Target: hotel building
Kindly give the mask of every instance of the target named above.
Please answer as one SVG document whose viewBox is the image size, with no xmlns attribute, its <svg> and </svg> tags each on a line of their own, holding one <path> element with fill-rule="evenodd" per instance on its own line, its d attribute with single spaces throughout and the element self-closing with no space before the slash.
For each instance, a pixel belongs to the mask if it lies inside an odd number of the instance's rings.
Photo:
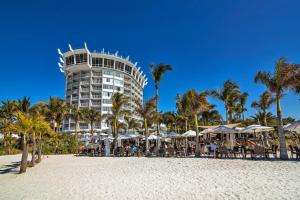
<svg viewBox="0 0 300 200">
<path fill-rule="evenodd" d="M 129 100 L 128 104 L 124 106 L 128 110 L 133 111 L 135 106 L 134 99 L 137 99 L 143 102 L 143 90 L 147 83 L 147 79 L 136 63 L 132 63 L 129 59 L 129 55 L 126 59 L 118 55 L 118 52 L 112 54 L 103 50 L 100 52 L 90 52 L 88 49 L 86 44 L 84 44 L 84 48 L 74 49 L 69 44 L 69 51 L 62 53 L 59 48 L 58 50 L 60 62 L 58 64 L 60 68 L 60 71 L 64 73 L 66 82 L 65 85 L 65 98 L 66 102 L 78 106 L 78 108 L 85 108 L 94 109 L 102 114 L 110 113 L 112 109 L 112 103 L 111 98 L 116 91 L 125 95 Z M 75 129 L 75 124 L 73 119 L 63 121 L 62 132 L 73 132 Z M 104 120 L 102 122 L 96 123 L 94 128 L 95 132 L 108 129 L 108 127 Z M 85 132 L 89 131 L 91 127 L 88 123 L 81 121 L 79 125 L 78 131 Z M 133 114 L 133 118 L 139 119 L 139 117 Z"/>
</svg>

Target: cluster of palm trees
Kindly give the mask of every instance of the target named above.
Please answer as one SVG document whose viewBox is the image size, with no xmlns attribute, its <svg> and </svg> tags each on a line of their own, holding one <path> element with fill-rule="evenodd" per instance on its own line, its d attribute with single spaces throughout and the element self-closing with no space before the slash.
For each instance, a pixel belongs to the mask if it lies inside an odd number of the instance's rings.
<svg viewBox="0 0 300 200">
<path fill-rule="evenodd" d="M 46 120 L 41 111 L 37 105 L 30 107 L 30 99 L 25 96 L 22 100 L 12 101 L 6 101 L 2 103 L 0 110 L 0 117 L 1 125 L 0 130 L 4 135 L 4 145 L 8 152 L 9 155 L 10 151 L 10 144 L 8 143 L 9 139 L 13 133 L 17 133 L 21 136 L 22 154 L 21 164 L 20 169 L 20 173 L 26 172 L 28 162 L 29 140 L 31 145 L 31 152 L 32 158 L 30 164 L 31 167 L 34 167 L 36 163 L 41 162 L 42 146 L 42 140 L 45 135 L 49 135 L 54 134 L 49 124 Z M 36 159 L 36 154 L 38 155 Z"/>
</svg>

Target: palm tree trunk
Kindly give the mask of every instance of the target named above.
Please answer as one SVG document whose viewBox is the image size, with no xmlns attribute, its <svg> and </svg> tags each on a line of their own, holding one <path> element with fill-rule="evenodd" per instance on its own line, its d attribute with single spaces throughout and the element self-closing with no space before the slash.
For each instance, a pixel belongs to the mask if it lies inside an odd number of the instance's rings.
<svg viewBox="0 0 300 200">
<path fill-rule="evenodd" d="M 148 133 L 147 121 L 148 120 L 144 119 L 144 125 L 145 133 L 146 147 L 146 153 L 145 153 L 147 157 L 150 156 L 149 146 Z"/>
<path fill-rule="evenodd" d="M 35 165 L 35 161 L 36 147 L 36 143 L 35 134 L 33 134 L 32 137 L 32 143 L 33 141 L 31 155 L 32 155 L 31 164 L 30 162 L 31 167 L 34 167 Z"/>
<path fill-rule="evenodd" d="M 75 124 L 75 136 L 76 142 L 78 145 L 78 137 L 77 128 L 78 122 L 76 119 Z M 76 153 L 77 155 L 79 152 L 79 147 L 77 144 Z"/>
<path fill-rule="evenodd" d="M 156 106 L 157 122 L 157 128 L 156 126 L 157 130 L 157 142 L 156 140 L 157 146 L 157 153 L 158 155 L 159 143 L 159 139 L 158 137 L 160 132 L 159 128 L 160 130 L 159 125 L 160 127 L 160 122 L 158 108 L 158 97 L 159 99 L 158 91 L 158 87 L 156 84 L 155 88 L 156 86 L 156 94 L 155 98 L 156 102 Z"/>
<path fill-rule="evenodd" d="M 28 146 L 27 141 L 26 134 L 23 134 L 22 137 L 22 155 L 20 169 L 19 173 L 25 173 L 27 168 L 28 151 Z"/>
<path fill-rule="evenodd" d="M 263 111 L 264 115 L 263 117 L 264 125 L 267 126 L 267 122 L 266 111 L 265 110 Z"/>
<path fill-rule="evenodd" d="M 228 117 L 228 107 L 229 106 L 225 105 L 226 117 L 226 124 L 230 123 L 229 122 Z"/>
<path fill-rule="evenodd" d="M 185 122 L 185 129 L 187 133 L 188 130 L 188 119 L 186 119 Z"/>
<path fill-rule="evenodd" d="M 277 109 L 278 127 L 278 131 L 280 146 L 280 159 L 285 160 L 289 159 L 288 158 L 287 150 L 286 145 L 285 137 L 283 129 L 282 114 L 280 100 L 281 102 L 280 95 L 278 94 L 276 95 L 277 105 Z"/>
<path fill-rule="evenodd" d="M 114 155 L 117 156 L 117 147 L 118 143 L 117 138 L 118 140 L 118 135 L 117 126 L 116 119 L 114 119 L 114 123 L 113 128 L 114 126 L 113 130 L 114 129 L 113 131 L 115 135 L 114 150 Z"/>
<path fill-rule="evenodd" d="M 37 141 L 38 141 L 38 151 L 37 149 L 38 153 L 38 156 L 37 163 L 40 163 L 41 161 L 42 147 L 41 137 L 39 137 Z"/>
<path fill-rule="evenodd" d="M 195 157 L 200 157 L 200 150 L 199 137 L 198 122 L 197 114 L 194 115 L 194 120 L 196 132 L 196 146 L 195 153 Z"/>
</svg>

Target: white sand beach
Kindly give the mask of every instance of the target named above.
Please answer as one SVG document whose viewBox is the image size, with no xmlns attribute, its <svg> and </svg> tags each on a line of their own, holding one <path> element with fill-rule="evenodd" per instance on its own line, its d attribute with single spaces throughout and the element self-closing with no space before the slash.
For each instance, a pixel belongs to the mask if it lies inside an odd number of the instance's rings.
<svg viewBox="0 0 300 200">
<path fill-rule="evenodd" d="M 0 156 L 0 164 L 1 168 L 0 181 L 0 199 L 77 199 L 205 199 L 300 199 L 300 162 L 292 161 L 265 161 L 208 159 L 202 158 L 198 159 L 192 158 L 110 158 L 88 157 L 76 157 L 72 155 L 60 155 L 50 156 L 42 161 L 42 163 L 33 168 L 29 168 L 26 174 L 19 175 L 14 173 L 17 168 L 8 173 L 4 173 L 5 165 L 7 165 L 20 160 L 20 155 L 15 156 Z"/>
</svg>

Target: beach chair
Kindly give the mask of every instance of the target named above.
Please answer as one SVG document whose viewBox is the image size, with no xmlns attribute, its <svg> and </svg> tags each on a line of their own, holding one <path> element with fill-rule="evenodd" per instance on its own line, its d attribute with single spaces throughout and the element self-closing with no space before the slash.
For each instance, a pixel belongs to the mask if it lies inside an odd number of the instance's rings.
<svg viewBox="0 0 300 200">
<path fill-rule="evenodd" d="M 253 159 L 257 157 L 255 156 L 265 157 L 265 158 L 267 157 L 266 154 L 265 148 L 257 145 L 256 144 L 252 150 L 251 155 L 252 160 Z"/>
<path fill-rule="evenodd" d="M 223 158 L 224 155 L 224 158 L 229 158 L 228 150 L 226 146 L 227 145 L 223 145 L 219 148 L 219 152 L 220 158 Z"/>
<path fill-rule="evenodd" d="M 231 153 L 235 159 L 237 156 L 237 155 L 241 155 L 241 153 L 238 146 L 234 146 L 232 150 L 231 149 Z"/>
<path fill-rule="evenodd" d="M 294 153 L 296 156 L 296 152 L 291 144 L 290 146 L 289 144 L 289 148 L 291 152 L 291 158 L 293 158 Z"/>
<path fill-rule="evenodd" d="M 292 147 L 294 148 L 296 156 L 296 159 L 300 158 L 300 149 L 296 146 Z"/>
<path fill-rule="evenodd" d="M 273 154 L 273 157 L 276 158 L 277 158 L 277 155 L 278 145 L 272 145 L 271 149 L 265 149 L 267 159 L 268 158 L 270 158 L 270 156 L 268 155 Z"/>
</svg>

